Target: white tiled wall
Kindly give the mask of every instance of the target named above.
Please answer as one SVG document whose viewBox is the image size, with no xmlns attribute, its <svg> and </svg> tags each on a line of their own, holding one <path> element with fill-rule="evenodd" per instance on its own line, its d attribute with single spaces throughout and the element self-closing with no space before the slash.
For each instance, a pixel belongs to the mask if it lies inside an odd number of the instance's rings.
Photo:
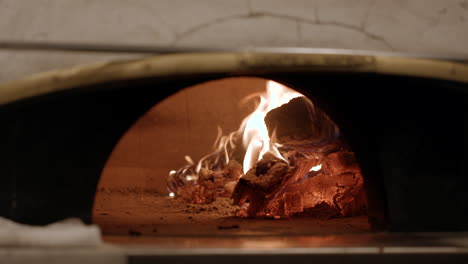
<svg viewBox="0 0 468 264">
<path fill-rule="evenodd" d="M 450 53 L 468 56 L 468 0 L 242 0 L 235 1 L 229 0 L 82 0 L 0 0 L 0 40 L 19 40 L 138 44 L 149 44 L 175 46 L 218 46 L 229 47 L 252 46 L 297 46 L 414 52 L 423 53 Z M 16 79 L 31 73 L 76 64 L 113 59 L 123 57 L 118 55 L 74 54 L 31 52 L 14 52 L 0 51 L 0 82 Z"/>
</svg>

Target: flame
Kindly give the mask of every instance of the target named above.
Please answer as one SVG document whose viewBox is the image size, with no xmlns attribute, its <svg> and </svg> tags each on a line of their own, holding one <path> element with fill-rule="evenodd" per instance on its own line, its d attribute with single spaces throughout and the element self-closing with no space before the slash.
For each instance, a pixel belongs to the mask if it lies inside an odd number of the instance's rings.
<svg viewBox="0 0 468 264">
<path fill-rule="evenodd" d="M 255 111 L 245 118 L 242 123 L 240 128 L 243 132 L 242 141 L 246 151 L 243 163 L 243 168 L 244 174 L 258 161 L 263 158 L 266 153 L 270 153 L 279 158 L 285 160 L 281 155 L 277 148 L 281 145 L 269 139 L 268 131 L 264 119 L 266 115 L 269 111 L 289 102 L 292 99 L 303 95 L 276 82 L 272 81 L 267 81 L 266 93 L 260 94 L 260 102 Z"/>
<path fill-rule="evenodd" d="M 285 160 L 277 149 L 282 146 L 274 140 L 274 133 L 273 134 L 273 139 L 270 139 L 264 119 L 268 112 L 287 103 L 294 98 L 303 96 L 303 95 L 283 85 L 273 81 L 267 81 L 266 88 L 266 92 L 258 94 L 254 94 L 247 97 L 242 101 L 250 99 L 254 96 L 258 96 L 260 101 L 256 109 L 243 120 L 238 130 L 226 135 L 222 135 L 222 130 L 218 126 L 218 135 L 214 143 L 215 151 L 200 159 L 194 171 L 199 174 L 201 168 L 205 166 L 204 161 L 209 161 L 213 164 L 220 162 L 220 158 L 224 159 L 222 163 L 225 165 L 229 162 L 229 152 L 235 148 L 235 138 L 241 138 L 243 146 L 246 150 L 243 162 L 243 169 L 244 175 L 257 161 L 261 160 L 266 153 L 271 153 L 276 157 Z M 185 158 L 189 164 L 193 164 L 192 160 L 188 155 Z M 214 161 L 209 159 L 214 157 Z"/>
</svg>

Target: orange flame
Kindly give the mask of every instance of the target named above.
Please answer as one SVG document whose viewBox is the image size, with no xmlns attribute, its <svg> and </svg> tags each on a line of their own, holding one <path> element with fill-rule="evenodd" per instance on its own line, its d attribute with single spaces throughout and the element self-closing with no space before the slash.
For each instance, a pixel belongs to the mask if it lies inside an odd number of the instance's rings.
<svg viewBox="0 0 468 264">
<path fill-rule="evenodd" d="M 279 158 L 284 160 L 277 148 L 279 144 L 270 139 L 264 119 L 266 115 L 269 111 L 289 102 L 292 99 L 303 95 L 276 82 L 268 80 L 266 93 L 260 95 L 260 102 L 255 111 L 245 118 L 241 124 L 241 128 L 243 131 L 243 144 L 246 149 L 243 165 L 244 174 L 258 161 L 262 158 L 265 153 L 270 153 Z"/>
<path fill-rule="evenodd" d="M 243 169 L 244 175 L 258 161 L 268 152 L 279 158 L 285 160 L 281 155 L 277 148 L 282 146 L 275 142 L 274 138 L 270 139 L 264 119 L 268 112 L 287 103 L 292 99 L 303 95 L 283 85 L 273 81 L 268 81 L 266 87 L 266 92 L 259 94 L 260 101 L 255 111 L 246 117 L 242 122 L 238 130 L 227 135 L 222 135 L 222 131 L 218 127 L 218 136 L 214 143 L 215 151 L 202 158 L 198 163 L 195 169 L 195 173 L 199 173 L 200 169 L 204 166 L 204 161 L 211 157 L 216 157 L 216 160 L 223 156 L 225 165 L 229 162 L 229 150 L 235 148 L 234 138 L 242 136 L 242 142 L 243 146 L 246 150 L 245 156 L 243 162 Z M 253 96 L 248 96 L 248 100 Z"/>
</svg>

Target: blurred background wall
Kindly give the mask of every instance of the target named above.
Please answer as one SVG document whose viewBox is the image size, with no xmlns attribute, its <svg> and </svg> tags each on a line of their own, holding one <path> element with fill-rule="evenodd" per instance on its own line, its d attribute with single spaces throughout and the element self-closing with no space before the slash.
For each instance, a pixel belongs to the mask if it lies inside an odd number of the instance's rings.
<svg viewBox="0 0 468 264">
<path fill-rule="evenodd" d="M 336 48 L 389 51 L 454 54 L 468 56 L 468 0 L 280 0 L 200 0 L 196 1 L 182 0 L 94 0 L 0 0 L 0 40 L 88 42 L 96 43 L 160 45 L 173 46 L 214 46 L 231 47 L 254 46 L 290 46 Z M 18 52 L 0 50 L 0 82 L 10 81 L 32 73 L 84 63 L 136 57 L 138 55 L 120 54 L 72 53 L 56 52 L 52 53 L 24 51 Z"/>
</svg>

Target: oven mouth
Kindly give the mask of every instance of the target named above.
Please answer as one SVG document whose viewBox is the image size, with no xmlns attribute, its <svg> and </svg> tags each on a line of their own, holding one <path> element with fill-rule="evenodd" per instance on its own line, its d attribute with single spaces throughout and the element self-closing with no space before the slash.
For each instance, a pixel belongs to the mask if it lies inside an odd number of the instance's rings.
<svg viewBox="0 0 468 264">
<path fill-rule="evenodd" d="M 245 77 L 230 77 L 198 84 L 184 89 L 153 106 L 128 129 L 116 145 L 105 165 L 98 184 L 93 213 L 93 222 L 101 226 L 105 235 L 252 235 L 356 233 L 369 231 L 367 216 L 367 200 L 364 185 L 364 178 L 355 155 L 338 126 L 317 104 L 298 92 L 277 82 L 261 78 Z"/>
<path fill-rule="evenodd" d="M 466 88 L 468 66 L 452 62 L 416 59 L 357 55 L 251 53 L 218 53 L 214 54 L 189 54 L 167 55 L 132 61 L 99 64 L 46 73 L 0 86 L 1 117 L 9 127 L 3 134 L 5 150 L 15 154 L 5 158 L 4 175 L 10 175 L 5 193 L 7 213 L 12 219 L 25 223 L 42 224 L 75 215 L 90 223 L 97 184 L 102 171 L 114 147 L 132 124 L 156 103 L 184 88 L 198 83 L 230 77 L 258 77 L 276 81 L 294 89 L 311 98 L 317 98 L 317 104 L 336 121 L 347 136 L 351 148 L 357 153 L 363 171 L 369 203 L 368 216 L 373 230 L 417 231 L 426 230 L 466 230 L 467 217 L 462 209 L 463 193 L 461 189 L 464 159 L 464 147 L 457 147 L 464 139 Z M 239 229 L 230 224 L 225 228 L 221 224 L 220 233 Z M 433 125 L 435 120 L 441 120 L 454 129 Z M 426 219 L 427 210 L 444 215 Z M 455 158 L 441 157 L 436 153 L 456 153 Z M 443 194 L 434 197 L 433 193 L 441 192 L 441 185 Z M 449 199 L 456 202 L 447 207 Z M 424 188 L 416 188 L 422 181 Z M 141 233 L 137 229 L 129 235 Z"/>
</svg>

